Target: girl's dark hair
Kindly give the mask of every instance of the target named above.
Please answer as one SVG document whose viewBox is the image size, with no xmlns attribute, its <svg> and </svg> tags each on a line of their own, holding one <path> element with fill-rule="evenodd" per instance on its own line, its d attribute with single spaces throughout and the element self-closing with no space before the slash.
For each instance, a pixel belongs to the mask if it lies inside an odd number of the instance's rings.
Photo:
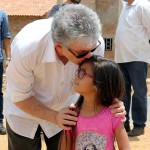
<svg viewBox="0 0 150 150">
<path fill-rule="evenodd" d="M 96 86 L 97 90 L 97 94 L 96 99 L 98 104 L 99 103 L 102 105 L 107 106 L 111 105 L 114 98 L 116 98 L 121 99 L 121 98 L 123 95 L 125 90 L 124 83 L 123 75 L 117 63 L 116 63 L 112 60 L 101 57 L 97 55 L 93 55 L 91 58 L 87 59 L 81 63 L 79 67 L 81 67 L 84 63 L 89 62 L 91 63 L 91 67 L 93 71 L 94 85 Z M 77 101 L 77 106 L 79 106 L 81 105 L 83 101 L 83 97 L 81 96 L 79 99 L 78 103 Z"/>
</svg>

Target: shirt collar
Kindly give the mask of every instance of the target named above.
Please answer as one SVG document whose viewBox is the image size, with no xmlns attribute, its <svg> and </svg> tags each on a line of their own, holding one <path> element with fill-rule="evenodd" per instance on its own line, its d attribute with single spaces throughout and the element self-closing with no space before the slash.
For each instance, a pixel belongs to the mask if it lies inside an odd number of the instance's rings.
<svg viewBox="0 0 150 150">
<path fill-rule="evenodd" d="M 51 35 L 51 31 L 50 33 L 50 37 L 49 35 L 45 48 L 46 49 L 45 52 L 44 57 L 43 55 L 42 63 L 54 62 L 58 62 L 58 58 L 56 53 L 53 40 Z"/>
</svg>

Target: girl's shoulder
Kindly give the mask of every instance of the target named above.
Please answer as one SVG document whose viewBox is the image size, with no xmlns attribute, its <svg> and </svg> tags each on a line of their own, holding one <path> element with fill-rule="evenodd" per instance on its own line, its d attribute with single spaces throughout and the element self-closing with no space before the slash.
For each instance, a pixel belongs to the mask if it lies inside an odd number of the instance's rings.
<svg viewBox="0 0 150 150">
<path fill-rule="evenodd" d="M 112 109 L 108 107 L 105 107 L 105 111 L 103 115 L 104 118 L 107 118 L 107 120 L 111 121 L 113 126 L 117 125 L 115 124 L 120 124 L 122 121 L 124 117 L 120 116 L 121 117 L 116 117 L 115 114 L 114 115 L 111 111 Z"/>
<path fill-rule="evenodd" d="M 106 108 L 106 112 L 104 112 L 112 118 L 112 119 L 116 120 L 120 119 L 119 120 L 123 119 L 123 117 L 116 117 L 114 113 L 110 112 L 113 110 L 111 108 L 107 107 Z"/>
</svg>

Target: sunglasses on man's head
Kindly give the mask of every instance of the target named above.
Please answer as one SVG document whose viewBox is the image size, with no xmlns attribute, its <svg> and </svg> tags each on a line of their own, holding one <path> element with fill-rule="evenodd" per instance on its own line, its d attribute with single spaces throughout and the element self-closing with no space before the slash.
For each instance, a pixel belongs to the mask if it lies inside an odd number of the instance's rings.
<svg viewBox="0 0 150 150">
<path fill-rule="evenodd" d="M 71 49 L 67 49 L 77 58 L 81 58 L 85 57 L 88 53 L 94 52 L 101 44 L 101 43 L 102 42 L 98 41 L 99 44 L 94 48 L 91 50 L 82 54 L 76 55 Z"/>
</svg>

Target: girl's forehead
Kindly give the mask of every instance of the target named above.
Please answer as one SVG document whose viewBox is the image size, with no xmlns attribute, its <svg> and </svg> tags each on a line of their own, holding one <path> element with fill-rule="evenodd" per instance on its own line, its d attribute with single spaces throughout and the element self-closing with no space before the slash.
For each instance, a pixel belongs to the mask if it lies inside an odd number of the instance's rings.
<svg viewBox="0 0 150 150">
<path fill-rule="evenodd" d="M 84 67 L 88 68 L 91 67 L 92 62 L 90 61 L 88 61 L 84 63 L 79 67 L 83 68 Z"/>
<path fill-rule="evenodd" d="M 92 67 L 91 62 L 85 62 L 84 64 L 79 67 L 82 68 L 89 72 L 90 73 L 91 72 L 92 74 L 93 70 L 92 72 Z"/>
</svg>

